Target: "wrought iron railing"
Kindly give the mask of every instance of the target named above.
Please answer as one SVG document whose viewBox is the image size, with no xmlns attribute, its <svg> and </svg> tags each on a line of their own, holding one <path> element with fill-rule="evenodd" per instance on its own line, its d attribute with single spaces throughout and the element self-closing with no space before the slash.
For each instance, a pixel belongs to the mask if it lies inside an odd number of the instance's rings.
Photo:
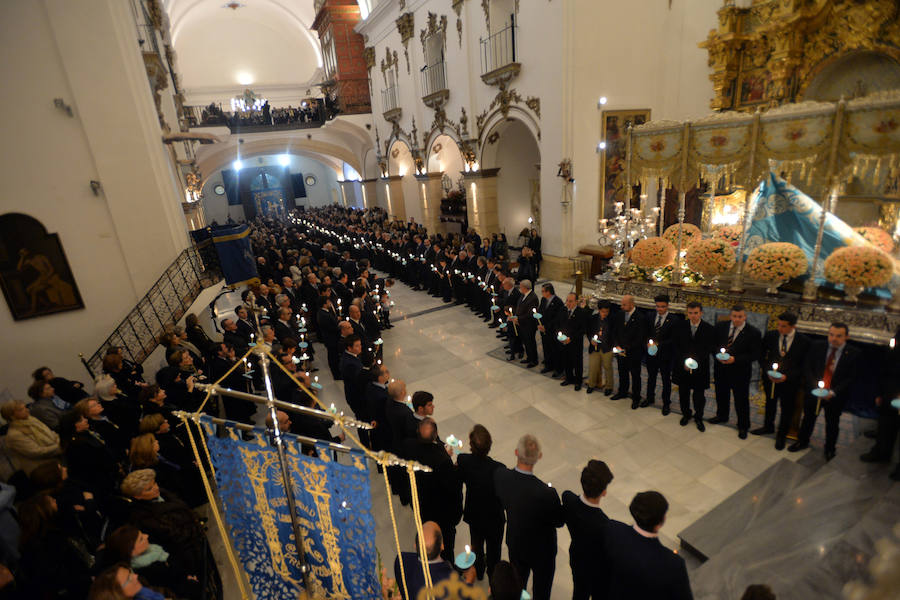
<svg viewBox="0 0 900 600">
<path fill-rule="evenodd" d="M 173 325 L 184 315 L 203 289 L 216 283 L 222 278 L 215 252 L 206 252 L 194 245 L 183 251 L 93 354 L 82 362 L 92 376 L 100 374 L 106 349 L 113 345 L 122 347 L 126 358 L 139 364 L 158 346 L 158 339 L 167 326 Z M 207 242 L 208 248 L 212 249 L 211 243 Z"/>
<path fill-rule="evenodd" d="M 517 62 L 518 57 L 517 48 L 518 28 L 514 20 L 510 24 L 487 38 L 480 40 L 481 48 L 481 59 L 482 75 L 492 72 L 505 66 Z"/>
<path fill-rule="evenodd" d="M 387 112 L 399 108 L 398 99 L 398 90 L 396 84 L 381 91 L 383 112 Z"/>
<path fill-rule="evenodd" d="M 422 68 L 421 72 L 423 97 L 429 96 L 437 92 L 447 89 L 446 78 L 446 64 L 443 60 L 434 64 Z"/>
</svg>

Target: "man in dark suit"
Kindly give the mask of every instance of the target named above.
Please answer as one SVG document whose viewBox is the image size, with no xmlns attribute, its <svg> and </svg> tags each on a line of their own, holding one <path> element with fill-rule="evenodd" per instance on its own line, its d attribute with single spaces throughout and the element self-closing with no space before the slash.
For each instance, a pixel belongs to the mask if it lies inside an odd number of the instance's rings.
<svg viewBox="0 0 900 600">
<path fill-rule="evenodd" d="M 387 389 L 389 399 L 386 405 L 385 417 L 390 430 L 390 445 L 389 450 L 400 457 L 405 439 L 416 437 L 417 433 L 418 422 L 412 410 L 406 403 L 407 389 L 404 381 L 396 380 L 389 383 Z M 398 495 L 403 505 L 409 505 L 411 498 L 409 484 L 405 468 L 397 466 L 388 467 L 388 477 L 394 494 Z"/>
<path fill-rule="evenodd" d="M 283 342 L 287 338 L 295 338 L 300 334 L 296 333 L 297 328 L 293 320 L 291 309 L 287 307 L 283 307 L 278 310 L 278 318 L 274 323 L 274 328 L 276 339 Z"/>
<path fill-rule="evenodd" d="M 836 455 L 835 446 L 839 431 L 839 421 L 844 406 L 848 399 L 851 384 L 854 380 L 859 351 L 848 345 L 849 329 L 846 324 L 834 321 L 829 328 L 827 341 L 813 344 L 807 356 L 804 367 L 805 386 L 811 389 L 807 391 L 804 403 L 803 417 L 797 441 L 789 447 L 789 451 L 794 452 L 807 448 L 820 409 L 824 409 L 826 426 L 825 456 L 828 461 Z M 822 388 L 828 391 L 827 396 L 820 398 L 812 395 L 811 390 L 822 382 Z"/>
<path fill-rule="evenodd" d="M 434 585 L 448 579 L 455 571 L 453 565 L 446 560 L 441 559 L 441 553 L 444 547 L 442 533 L 438 524 L 432 521 L 427 521 L 422 524 L 425 551 L 432 583 Z M 403 597 L 404 587 L 401 583 L 398 587 L 403 600 L 415 600 L 418 596 L 420 591 L 425 587 L 424 572 L 419 553 L 419 541 L 417 535 L 416 542 L 416 552 L 404 552 L 395 559 L 394 568 L 395 579 L 399 582 L 403 582 L 402 575 L 406 577 L 406 589 L 410 598 Z M 470 567 L 463 574 L 464 580 L 469 584 L 473 583 L 475 578 L 475 569 Z M 400 564 L 401 559 L 403 563 L 403 573 L 401 573 Z"/>
<path fill-rule="evenodd" d="M 324 296 L 324 303 L 319 309 L 316 314 L 316 319 L 318 327 L 318 333 L 320 341 L 326 346 L 328 364 L 333 377 L 336 381 L 341 378 L 340 367 L 341 352 L 340 341 L 340 336 L 338 324 L 338 316 L 334 308 L 330 297 Z"/>
<path fill-rule="evenodd" d="M 240 305 L 234 309 L 237 317 L 236 323 L 238 332 L 244 339 L 244 347 L 250 344 L 251 334 L 255 336 L 257 333 L 257 327 L 254 320 L 249 317 L 247 307 Z"/>
<path fill-rule="evenodd" d="M 440 554 L 446 561 L 453 561 L 456 529 L 463 512 L 462 497 L 462 484 L 450 456 L 451 451 L 439 440 L 437 424 L 429 417 L 425 417 L 418 424 L 417 437 L 404 440 L 402 454 L 404 458 L 416 461 L 431 468 L 431 472 L 416 471 L 416 483 L 422 521 L 435 521 L 440 526 L 444 539 L 444 548 Z"/>
<path fill-rule="evenodd" d="M 669 312 L 669 296 L 664 294 L 656 296 L 654 300 L 656 311 L 648 325 L 649 329 L 648 352 L 646 358 L 646 363 L 648 376 L 647 385 L 647 396 L 640 406 L 644 407 L 654 405 L 657 377 L 661 377 L 662 389 L 662 415 L 668 415 L 670 411 L 671 393 L 671 377 L 674 349 L 673 338 L 676 324 L 680 319 Z M 656 355 L 651 355 L 649 351 L 651 339 L 656 349 Z"/>
<path fill-rule="evenodd" d="M 686 309 L 687 319 L 677 324 L 673 336 L 674 360 L 673 381 L 679 385 L 680 408 L 682 413 L 680 424 L 685 427 L 693 417 L 699 431 L 705 431 L 703 420 L 705 405 L 705 391 L 709 386 L 709 358 L 715 341 L 713 327 L 702 319 L 702 306 L 699 302 L 693 301 L 687 304 Z M 696 361 L 698 367 L 691 369 L 685 364 L 688 359 Z M 693 412 L 691 406 L 693 400 Z"/>
<path fill-rule="evenodd" d="M 359 376 L 362 371 L 363 367 L 360 357 L 362 350 L 362 343 L 359 337 L 355 334 L 345 338 L 345 349 L 340 361 L 340 371 L 344 386 L 345 400 L 357 418 L 364 413 L 365 390 L 360 388 Z"/>
<path fill-rule="evenodd" d="M 520 438 L 516 451 L 517 463 L 515 469 L 499 469 L 495 471 L 494 478 L 495 489 L 506 514 L 508 524 L 506 539 L 510 560 L 526 586 L 530 575 L 534 570 L 534 580 L 532 596 L 535 600 L 550 600 L 557 548 L 557 528 L 563 525 L 564 518 L 558 494 L 554 489 L 537 478 L 533 473 L 534 465 L 542 456 L 538 440 L 533 435 L 527 434 Z"/>
<path fill-rule="evenodd" d="M 609 583 L 606 598 L 610 600 L 689 600 L 693 598 L 684 559 L 660 543 L 658 533 L 665 521 L 668 503 L 661 493 L 653 491 L 639 492 L 628 507 L 635 522 L 633 527 L 617 521 L 612 521 L 605 527 L 602 543 L 603 562 L 609 572 Z"/>
<path fill-rule="evenodd" d="M 239 333 L 237 324 L 231 319 L 226 318 L 221 320 L 220 324 L 223 331 L 223 341 L 229 344 L 235 348 L 237 352 L 244 353 L 248 347 L 248 343 L 243 336 Z"/>
<path fill-rule="evenodd" d="M 573 579 L 573 600 L 604 599 L 608 585 L 607 575 L 598 550 L 602 544 L 604 528 L 610 520 L 599 506 L 613 475 L 605 462 L 591 459 L 581 473 L 581 482 L 583 494 L 578 495 L 568 490 L 562 494 L 562 503 L 566 524 L 571 537 L 569 553 Z"/>
<path fill-rule="evenodd" d="M 235 365 L 236 355 L 234 347 L 225 342 L 219 342 L 214 345 L 216 353 L 209 362 L 210 376 L 211 381 L 218 381 Z M 231 420 L 246 423 L 252 423 L 252 415 L 256 413 L 256 404 L 250 401 L 224 395 L 219 398 L 224 410 L 224 416 Z M 219 384 L 238 391 L 247 391 L 248 379 L 243 377 L 244 369 L 243 365 L 239 365 Z M 221 411 L 218 416 L 223 416 Z"/>
<path fill-rule="evenodd" d="M 538 300 L 532 289 L 531 280 L 524 279 L 519 284 L 520 297 L 517 303 L 512 320 L 514 324 L 514 332 L 525 351 L 525 358 L 519 362 L 531 368 L 538 364 L 536 343 L 535 336 L 537 328 L 537 321 L 532 317 L 538 306 Z"/>
<path fill-rule="evenodd" d="M 900 414 L 890 403 L 900 395 L 900 349 L 896 342 L 900 335 L 899 328 L 883 356 L 883 361 L 880 367 L 878 386 L 878 395 L 875 399 L 878 412 L 876 435 L 876 444 L 867 452 L 859 457 L 863 462 L 890 462 L 900 426 Z M 900 465 L 890 473 L 891 480 L 900 481 Z"/>
<path fill-rule="evenodd" d="M 749 432 L 754 435 L 761 435 L 775 433 L 775 418 L 778 405 L 781 405 L 781 416 L 776 436 L 775 448 L 780 451 L 785 447 L 787 433 L 792 423 L 797 392 L 800 390 L 803 377 L 803 365 L 811 343 L 808 338 L 796 330 L 797 315 L 786 311 L 778 316 L 775 330 L 767 332 L 763 339 L 760 366 L 760 372 L 765 374 L 763 378 L 766 397 L 764 425 Z M 778 364 L 777 371 L 783 375 L 776 380 L 766 372 L 773 370 L 773 364 Z"/>
<path fill-rule="evenodd" d="M 565 309 L 559 314 L 555 329 L 559 333 L 566 336 L 565 340 L 559 343 L 561 357 L 565 373 L 561 386 L 573 384 L 575 391 L 580 391 L 583 379 L 584 339 L 588 324 L 589 312 L 586 308 L 583 299 L 579 305 L 576 294 L 571 293 L 566 296 Z"/>
<path fill-rule="evenodd" d="M 387 421 L 387 405 L 389 401 L 387 386 L 390 380 L 390 373 L 386 366 L 375 364 L 370 371 L 371 379 L 366 386 L 365 397 L 368 417 L 373 421 L 375 429 L 371 434 L 372 450 L 391 450 L 391 432 L 390 425 Z"/>
<path fill-rule="evenodd" d="M 505 522 L 504 511 L 494 487 L 494 473 L 505 466 L 488 456 L 492 445 L 492 439 L 487 429 L 476 423 L 469 435 L 471 454 L 460 454 L 457 458 L 458 472 L 461 480 L 465 485 L 465 499 L 463 519 L 469 526 L 471 546 L 476 555 L 475 567 L 478 579 L 482 580 L 486 572 L 490 581 L 495 565 L 500 561 L 502 540 Z"/>
<path fill-rule="evenodd" d="M 553 329 L 564 307 L 563 301 L 556 295 L 552 283 L 543 283 L 541 293 L 543 294 L 537 311 L 543 316 L 537 326 L 540 333 L 544 360 L 544 366 L 540 373 L 554 372 L 554 376 L 558 376 L 564 371 L 564 366 L 561 361 L 562 357 L 559 351 L 559 345 L 556 339 L 556 333 Z M 549 331 L 544 324 L 550 324 Z"/>
<path fill-rule="evenodd" d="M 714 364 L 715 392 L 717 407 L 717 414 L 708 421 L 713 424 L 727 423 L 729 419 L 731 397 L 733 393 L 739 439 L 746 439 L 750 425 L 749 408 L 749 388 L 753 362 L 757 360 L 760 354 L 761 338 L 760 331 L 748 323 L 745 308 L 739 304 L 733 306 L 730 313 L 730 322 L 721 322 L 716 324 L 714 350 L 718 353 L 724 352 L 731 355 L 727 360 L 716 359 Z"/>
<path fill-rule="evenodd" d="M 621 302 L 621 311 L 615 314 L 613 318 L 614 354 L 617 362 L 619 377 L 618 392 L 610 399 L 615 400 L 628 398 L 629 382 L 631 387 L 632 409 L 638 409 L 641 400 L 640 396 L 641 382 L 640 378 L 641 362 L 647 337 L 647 327 L 646 321 L 637 311 L 633 295 L 624 295 Z"/>
</svg>

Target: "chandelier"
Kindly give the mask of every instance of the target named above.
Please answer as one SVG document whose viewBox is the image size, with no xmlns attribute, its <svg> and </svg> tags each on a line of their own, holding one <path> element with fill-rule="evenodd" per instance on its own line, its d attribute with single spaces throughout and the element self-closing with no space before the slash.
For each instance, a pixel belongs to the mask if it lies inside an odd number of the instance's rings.
<svg viewBox="0 0 900 600">
<path fill-rule="evenodd" d="M 599 219 L 600 238 L 598 240 L 599 245 L 612 247 L 614 254 L 610 264 L 617 270 L 626 262 L 627 255 L 633 245 L 639 241 L 655 234 L 657 220 L 659 213 L 659 207 L 653 207 L 651 215 L 645 215 L 639 208 L 631 208 L 625 211 L 623 202 L 616 202 L 614 206 L 616 215 L 613 219 Z"/>
<path fill-rule="evenodd" d="M 231 106 L 232 112 L 239 112 L 260 111 L 267 100 L 258 95 L 250 89 L 245 89 L 241 95 L 236 96 L 231 99 Z"/>
</svg>

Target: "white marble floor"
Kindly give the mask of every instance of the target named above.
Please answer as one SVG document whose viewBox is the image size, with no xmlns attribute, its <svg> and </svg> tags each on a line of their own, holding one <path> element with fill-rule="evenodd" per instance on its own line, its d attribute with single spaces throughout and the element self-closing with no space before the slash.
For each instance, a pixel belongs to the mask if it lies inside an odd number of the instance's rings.
<svg viewBox="0 0 900 600">
<path fill-rule="evenodd" d="M 601 505 L 609 517 L 631 523 L 627 506 L 637 491 L 660 490 L 671 504 L 660 538 L 667 547 L 677 549 L 675 535 L 782 457 L 797 460 L 805 453 L 775 452 L 771 437 L 738 440 L 734 428 L 710 426 L 701 434 L 692 424 L 682 428 L 675 413 L 663 418 L 658 406 L 631 411 L 629 401 L 614 402 L 603 396 L 561 387 L 557 381 L 486 355 L 501 345 L 494 331 L 464 307 L 446 306 L 442 301 L 398 283 L 392 290 L 394 328 L 384 332 L 385 362 L 394 378 L 404 379 L 410 392 L 426 389 L 435 395 L 435 417 L 442 439 L 452 433 L 465 441 L 473 425 L 479 423 L 488 428 L 494 440 L 491 456 L 511 467 L 514 463 L 514 447 L 523 433 L 536 434 L 543 447 L 543 459 L 536 465 L 535 474 L 561 491 L 570 489 L 580 493 L 579 475 L 588 458 L 605 460 L 615 476 Z M 396 551 L 383 480 L 372 467 L 373 514 L 376 522 L 376 544 L 385 566 L 392 566 Z M 559 532 L 559 548 L 553 598 L 571 598 L 571 574 L 568 564 L 569 533 L 563 527 Z M 347 410 L 340 382 L 332 382 L 327 366 L 320 365 L 321 399 Z M 411 510 L 394 502 L 402 550 L 413 550 L 414 529 Z M 456 545 L 460 549 L 469 539 L 467 525 L 459 523 Z M 558 292 L 568 291 L 567 284 L 559 284 Z"/>
</svg>

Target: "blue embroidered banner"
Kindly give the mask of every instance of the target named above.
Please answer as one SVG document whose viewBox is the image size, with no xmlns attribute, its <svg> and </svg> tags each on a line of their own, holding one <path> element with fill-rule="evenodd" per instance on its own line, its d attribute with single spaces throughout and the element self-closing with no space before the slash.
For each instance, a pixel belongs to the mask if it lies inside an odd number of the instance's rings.
<svg viewBox="0 0 900 600">
<path fill-rule="evenodd" d="M 371 513 L 369 478 L 364 456 L 360 453 L 352 453 L 350 466 L 335 462 L 326 448 L 318 447 L 318 457 L 303 456 L 295 436 L 286 435 L 285 448 L 292 480 L 314 596 L 338 599 L 380 599 L 374 523 Z M 266 431 L 257 430 L 255 440 L 245 442 L 229 427 L 227 437 L 215 437 L 215 428 L 206 417 L 201 417 L 216 474 L 219 495 L 233 542 L 256 597 L 274 600 L 295 600 L 302 587 L 302 578 L 276 449 L 268 444 Z"/>
<path fill-rule="evenodd" d="M 212 236 L 226 283 L 232 286 L 236 286 L 259 281 L 255 258 L 252 251 L 249 237 L 250 229 L 245 223 L 240 225 L 219 227 L 213 230 Z"/>
</svg>

